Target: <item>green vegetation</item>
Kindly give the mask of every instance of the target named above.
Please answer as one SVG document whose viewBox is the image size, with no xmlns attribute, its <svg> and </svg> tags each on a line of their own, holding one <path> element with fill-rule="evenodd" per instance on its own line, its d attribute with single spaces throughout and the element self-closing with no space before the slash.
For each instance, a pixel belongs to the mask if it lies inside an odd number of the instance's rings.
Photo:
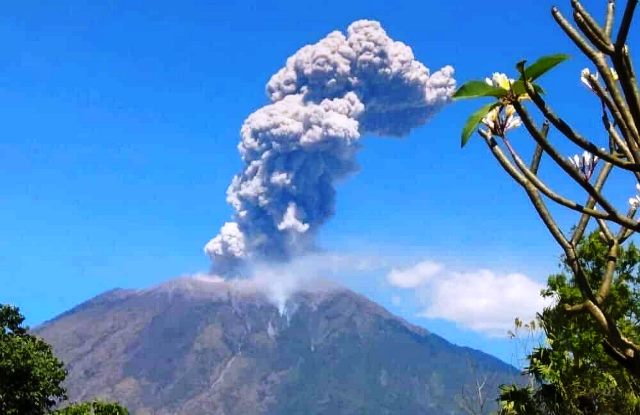
<svg viewBox="0 0 640 415">
<path fill-rule="evenodd" d="M 129 415 L 128 410 L 117 404 L 113 403 L 97 401 L 75 404 L 74 404 L 54 412 L 55 415 Z"/>
<path fill-rule="evenodd" d="M 534 348 L 528 359 L 526 371 L 535 381 L 528 388 L 515 385 L 503 386 L 500 401 L 503 415 L 592 414 L 640 414 L 640 381 L 627 371 L 612 358 L 606 349 L 608 344 L 601 341 L 601 335 L 585 313 L 568 313 L 567 308 L 580 299 L 581 294 L 567 261 L 563 257 L 563 272 L 549 277 L 544 296 L 558 299 L 556 304 L 544 310 L 537 320 L 525 328 L 531 330 L 542 329 L 546 338 L 545 345 Z M 636 341 L 640 340 L 640 329 L 637 324 L 640 313 L 640 251 L 632 243 L 626 248 L 619 251 L 610 291 L 602 306 L 627 338 Z M 577 245 L 577 252 L 590 284 L 596 284 L 608 263 L 608 246 L 600 234 L 595 231 Z M 517 329 L 522 329 L 525 325 L 516 320 Z"/>
<path fill-rule="evenodd" d="M 55 406 L 67 398 L 65 389 L 62 385 L 67 373 L 62 362 L 55 357 L 49 344 L 28 333 L 28 327 L 23 325 L 24 319 L 17 308 L 9 305 L 0 305 L 0 414 L 7 415 L 38 415 L 52 413 L 60 415 L 128 415 L 127 410 L 116 404 L 111 403 L 95 402 L 80 404 L 75 404 L 57 411 L 52 410 Z"/>
<path fill-rule="evenodd" d="M 61 384 L 66 375 L 63 365 L 53 354 L 50 346 L 43 341 L 29 334 L 26 327 L 22 325 L 24 318 L 15 307 L 0 304 L 0 374 L 0 413 L 8 415 L 26 415 L 47 413 L 57 402 L 66 398 L 65 391 Z"/>
</svg>

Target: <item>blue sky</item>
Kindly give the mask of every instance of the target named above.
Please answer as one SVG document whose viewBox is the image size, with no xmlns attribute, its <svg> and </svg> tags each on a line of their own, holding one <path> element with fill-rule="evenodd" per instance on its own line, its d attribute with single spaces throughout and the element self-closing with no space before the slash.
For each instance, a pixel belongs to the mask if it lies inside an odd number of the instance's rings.
<svg viewBox="0 0 640 415">
<path fill-rule="evenodd" d="M 29 0 L 7 4 L 0 23 L 0 100 L 5 103 L 0 114 L 3 128 L 0 144 L 0 301 L 19 305 L 33 326 L 99 293 L 115 287 L 142 288 L 181 275 L 207 270 L 210 262 L 201 249 L 233 212 L 225 203 L 226 186 L 242 166 L 236 149 L 239 128 L 247 115 L 266 103 L 264 84 L 295 50 L 361 18 L 380 20 L 390 36 L 411 46 L 417 58 L 434 71 L 447 64 L 454 65 L 458 82 L 487 76 L 497 70 L 510 72 L 517 60 L 566 51 L 575 57 L 543 81 L 558 111 L 582 108 L 570 118 L 585 132 L 593 132 L 588 110 L 598 110 L 579 80 L 579 70 L 587 65 L 550 18 L 550 1 L 360 1 L 325 0 L 316 2 L 270 1 L 235 2 L 195 1 L 86 2 L 73 0 L 61 4 Z M 477 137 L 463 151 L 459 147 L 459 131 L 467 116 L 479 103 L 460 103 L 445 108 L 432 122 L 402 139 L 367 138 L 358 158 L 362 172 L 338 186 L 337 214 L 319 235 L 322 248 L 341 253 L 381 252 L 413 263 L 426 259 L 440 263 L 453 271 L 470 273 L 486 268 L 497 274 L 522 273 L 540 282 L 557 269 L 559 250 L 535 216 L 524 195 L 495 162 Z M 351 286 L 411 321 L 424 326 L 457 343 L 482 349 L 508 360 L 514 349 L 507 341 L 457 326 L 448 320 L 419 318 L 420 306 L 411 294 L 384 284 L 384 278 L 350 281 Z M 586 5 L 600 16 L 604 2 L 586 1 Z M 555 0 L 570 15 L 568 1 Z M 566 225 L 573 216 L 560 213 Z"/>
</svg>

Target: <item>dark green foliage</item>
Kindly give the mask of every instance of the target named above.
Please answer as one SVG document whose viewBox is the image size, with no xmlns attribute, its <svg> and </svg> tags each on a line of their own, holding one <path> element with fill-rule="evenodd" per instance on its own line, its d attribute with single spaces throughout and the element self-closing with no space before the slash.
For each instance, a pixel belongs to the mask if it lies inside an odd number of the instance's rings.
<svg viewBox="0 0 640 415">
<path fill-rule="evenodd" d="M 453 96 L 453 98 L 459 99 L 483 97 L 494 97 L 499 98 L 505 96 L 508 92 L 506 89 L 495 87 L 486 83 L 485 81 L 477 80 L 473 80 L 464 84 L 457 90 Z"/>
<path fill-rule="evenodd" d="M 471 115 L 466 122 L 462 132 L 461 139 L 461 147 L 464 147 L 475 130 L 477 128 L 483 117 L 485 117 L 490 110 L 499 105 L 499 103 L 495 102 L 494 103 L 488 104 L 482 107 Z"/>
<path fill-rule="evenodd" d="M 40 415 L 52 413 L 58 415 L 129 415 L 128 411 L 117 404 L 97 401 L 70 405 L 63 409 L 53 411 L 53 407 L 67 399 L 66 391 L 62 385 L 67 373 L 62 362 L 55 357 L 49 344 L 30 334 L 27 327 L 23 325 L 24 319 L 17 307 L 0 304 L 0 415 Z"/>
<path fill-rule="evenodd" d="M 516 81 L 507 83 L 507 85 L 500 87 L 493 86 L 482 80 L 472 80 L 465 83 L 454 93 L 453 98 L 456 99 L 481 98 L 492 97 L 498 100 L 484 106 L 473 113 L 467 120 L 463 128 L 461 135 L 461 146 L 464 147 L 482 120 L 493 108 L 524 99 L 527 95 L 524 76 L 526 75 L 526 82 L 532 82 L 558 65 L 570 57 L 564 54 L 556 54 L 541 57 L 531 65 L 525 68 L 525 61 L 519 62 L 516 67 L 521 74 L 520 79 Z M 538 84 L 530 84 L 540 94 L 545 93 Z"/>
<path fill-rule="evenodd" d="M 558 304 L 544 310 L 538 321 L 548 338 L 547 345 L 533 349 L 526 371 L 536 379 L 539 388 L 520 388 L 514 385 L 502 387 L 500 399 L 504 414 L 640 414 L 640 384 L 607 353 L 601 335 L 596 329 L 588 314 L 567 311 L 565 306 L 581 303 L 582 297 L 567 267 L 563 263 L 563 273 L 548 277 L 548 286 L 543 292 L 544 297 L 558 298 Z M 637 323 L 640 312 L 640 293 L 638 267 L 640 260 L 640 251 L 631 243 L 626 249 L 621 249 L 610 293 L 604 303 L 604 309 L 618 325 L 625 336 L 636 342 L 640 334 Z M 578 254 L 590 282 L 594 287 L 598 284 L 605 269 L 607 246 L 597 233 L 593 233 L 578 245 Z"/>
<path fill-rule="evenodd" d="M 63 365 L 53 354 L 51 348 L 47 343 L 28 333 L 28 328 L 23 325 L 24 318 L 19 312 L 18 308 L 7 305 L 0 305 L 0 414 L 7 415 L 37 415 L 46 413 L 59 401 L 66 398 L 65 391 L 61 384 L 66 375 Z"/>
<path fill-rule="evenodd" d="M 569 56 L 565 54 L 555 54 L 541 57 L 528 67 L 524 67 L 525 61 L 519 62 L 516 67 L 520 72 L 525 74 L 528 81 L 533 81 L 569 58 Z M 520 80 L 524 80 L 524 76 L 521 76 Z"/>
<path fill-rule="evenodd" d="M 55 415 L 129 415 L 128 410 L 116 403 L 97 401 L 93 401 L 91 402 L 79 403 L 68 406 L 53 413 Z"/>
</svg>

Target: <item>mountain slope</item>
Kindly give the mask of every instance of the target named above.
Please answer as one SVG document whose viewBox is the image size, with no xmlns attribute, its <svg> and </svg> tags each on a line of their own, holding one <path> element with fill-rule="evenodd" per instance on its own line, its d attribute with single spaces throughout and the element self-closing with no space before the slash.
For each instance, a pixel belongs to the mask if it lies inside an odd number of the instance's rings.
<svg viewBox="0 0 640 415">
<path fill-rule="evenodd" d="M 70 397 L 75 400 L 102 397 L 121 401 L 137 414 L 239 415 L 254 414 L 461 414 L 456 401 L 463 385 L 470 385 L 479 377 L 488 377 L 487 391 L 495 391 L 497 384 L 513 380 L 517 373 L 512 367 L 484 353 L 452 345 L 441 338 L 392 315 L 371 301 L 348 290 L 333 288 L 296 294 L 282 313 L 257 290 L 239 288 L 231 284 L 190 278 L 177 280 L 145 291 L 114 290 L 86 302 L 38 328 L 36 333 L 52 344 L 69 369 L 67 384 Z"/>
</svg>

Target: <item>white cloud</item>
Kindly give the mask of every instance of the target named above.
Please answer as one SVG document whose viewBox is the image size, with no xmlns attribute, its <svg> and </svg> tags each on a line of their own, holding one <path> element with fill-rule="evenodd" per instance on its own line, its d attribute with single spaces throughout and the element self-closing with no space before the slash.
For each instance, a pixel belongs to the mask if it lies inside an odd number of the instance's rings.
<svg viewBox="0 0 640 415">
<path fill-rule="evenodd" d="M 397 287 L 414 289 L 416 298 L 421 308 L 419 315 L 428 318 L 436 318 L 450 321 L 461 327 L 492 336 L 504 336 L 513 326 L 514 318 L 518 317 L 528 322 L 551 301 L 541 298 L 540 291 L 545 286 L 521 273 L 498 274 L 488 270 L 482 270 L 463 273 L 446 271 L 443 266 L 435 267 L 434 263 L 426 261 L 409 268 L 392 270 L 387 276 L 388 282 Z"/>
<path fill-rule="evenodd" d="M 408 268 L 399 269 L 397 268 L 392 269 L 387 276 L 387 281 L 392 285 L 399 288 L 416 288 L 425 284 L 435 275 L 442 271 L 443 267 L 441 264 L 429 261 L 423 261 Z"/>
</svg>

